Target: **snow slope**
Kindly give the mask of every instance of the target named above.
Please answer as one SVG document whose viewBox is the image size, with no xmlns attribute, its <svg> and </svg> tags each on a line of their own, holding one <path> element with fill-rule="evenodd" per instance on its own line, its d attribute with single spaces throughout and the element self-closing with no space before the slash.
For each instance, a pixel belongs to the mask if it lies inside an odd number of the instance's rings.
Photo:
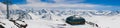
<svg viewBox="0 0 120 28">
<path fill-rule="evenodd" d="M 120 19 L 119 12 L 116 11 L 112 12 L 114 11 L 102 10 L 103 11 L 95 10 L 56 10 L 42 9 L 28 9 L 30 10 L 27 9 L 23 10 L 19 10 L 21 11 L 14 10 L 10 10 L 14 12 L 11 12 L 11 15 L 14 15 L 10 17 L 16 19 L 19 19 L 15 17 L 20 17 L 17 15 L 21 15 L 19 13 L 23 12 L 22 13 L 24 12 L 24 16 L 25 15 L 27 16 L 21 18 L 25 18 L 20 20 L 22 20 L 26 22 L 24 23 L 28 24 L 27 28 L 96 28 L 98 27 L 94 27 L 88 24 L 82 25 L 76 25 L 74 26 L 73 24 L 73 26 L 66 23 L 65 24 L 65 19 L 70 16 L 73 15 L 79 15 L 86 19 L 87 21 L 95 23 L 99 25 L 100 27 L 97 28 L 120 28 L 119 25 L 120 27 L 120 23 L 119 19 L 120 21 L 119 17 Z M 1 11 L 2 14 L 0 16 L 1 20 L 0 18 L 0 22 L 8 24 L 4 26 L 6 27 L 9 28 L 13 27 L 16 28 L 18 27 L 16 26 L 11 22 L 10 23 L 9 19 L 2 19 L 6 17 L 5 16 L 4 14 L 6 14 Z M 30 19 L 26 19 L 27 18 L 32 18 Z M 63 25 L 66 24 L 66 26 Z"/>
</svg>

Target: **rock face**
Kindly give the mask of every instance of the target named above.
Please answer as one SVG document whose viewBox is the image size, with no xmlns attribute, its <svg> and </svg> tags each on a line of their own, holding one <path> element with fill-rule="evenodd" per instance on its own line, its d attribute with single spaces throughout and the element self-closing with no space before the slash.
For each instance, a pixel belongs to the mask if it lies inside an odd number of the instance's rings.
<svg viewBox="0 0 120 28">
<path fill-rule="evenodd" d="M 71 25 L 84 25 L 85 23 L 85 19 L 83 17 L 75 16 L 71 16 L 66 19 L 66 23 L 70 24 Z"/>
<path fill-rule="evenodd" d="M 0 28 L 6 28 L 4 26 L 0 25 Z"/>
<path fill-rule="evenodd" d="M 14 25 L 15 25 L 19 28 L 26 28 L 27 27 L 27 23 L 26 25 L 25 21 L 16 20 L 10 19 L 12 20 L 8 20 L 14 23 Z"/>
</svg>

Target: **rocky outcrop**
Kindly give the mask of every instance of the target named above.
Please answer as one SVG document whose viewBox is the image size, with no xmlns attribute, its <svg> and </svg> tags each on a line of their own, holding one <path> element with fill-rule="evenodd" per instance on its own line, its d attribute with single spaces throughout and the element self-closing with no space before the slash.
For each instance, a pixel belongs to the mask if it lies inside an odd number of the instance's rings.
<svg viewBox="0 0 120 28">
<path fill-rule="evenodd" d="M 26 28 L 28 26 L 25 22 L 25 21 L 18 20 L 14 20 L 10 19 L 12 20 L 8 20 L 14 23 L 14 25 L 15 25 L 19 28 Z"/>
</svg>

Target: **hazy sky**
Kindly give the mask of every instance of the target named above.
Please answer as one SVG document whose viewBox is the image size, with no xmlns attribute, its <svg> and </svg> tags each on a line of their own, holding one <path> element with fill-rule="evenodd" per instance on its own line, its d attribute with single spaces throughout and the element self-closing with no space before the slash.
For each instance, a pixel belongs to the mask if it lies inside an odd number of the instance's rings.
<svg viewBox="0 0 120 28">
<path fill-rule="evenodd" d="M 12 1 L 13 4 L 18 4 L 24 6 L 37 7 L 66 7 L 79 8 L 87 8 L 90 9 L 88 8 L 97 9 L 99 10 L 100 9 L 113 10 L 119 10 L 120 8 L 120 1 L 119 3 L 120 0 L 9 0 Z M 5 0 L 0 0 L 0 2 L 3 2 Z"/>
<path fill-rule="evenodd" d="M 64 1 L 60 0 L 58 0 L 54 1 L 56 0 L 39 0 L 40 2 L 53 3 L 58 3 L 56 1 L 59 1 L 66 3 L 73 4 L 81 4 L 82 3 L 93 4 L 106 5 L 116 6 L 120 6 L 120 0 L 62 0 Z M 13 2 L 11 3 L 18 4 L 26 4 L 27 2 L 27 0 L 9 0 Z M 0 0 L 0 1 L 4 1 L 5 0 Z"/>
</svg>

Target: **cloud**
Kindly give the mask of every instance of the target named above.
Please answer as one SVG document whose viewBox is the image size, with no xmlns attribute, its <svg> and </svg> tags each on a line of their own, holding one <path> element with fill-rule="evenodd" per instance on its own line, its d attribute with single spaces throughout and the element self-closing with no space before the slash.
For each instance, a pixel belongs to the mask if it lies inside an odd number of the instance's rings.
<svg viewBox="0 0 120 28">
<path fill-rule="evenodd" d="M 85 1 L 86 0 L 53 0 L 57 3 L 60 3 L 64 4 L 62 3 L 68 4 L 79 3 L 81 3 Z"/>
<path fill-rule="evenodd" d="M 6 10 L 6 5 L 2 3 L 0 3 L 0 10 Z"/>
<path fill-rule="evenodd" d="M 22 9 L 20 7 L 15 4 L 13 5 L 12 5 L 8 8 L 11 9 Z"/>
<path fill-rule="evenodd" d="M 80 8 L 85 7 L 91 7 L 100 6 L 98 5 L 86 4 L 72 4 L 70 3 L 82 2 L 85 0 L 52 0 L 56 2 L 57 3 L 45 3 L 40 0 L 27 0 L 28 4 L 23 5 L 19 5 L 22 6 L 35 7 L 47 7 L 45 8 L 50 7 L 82 7 Z M 66 4 L 65 5 L 65 3 L 66 3 Z"/>
<path fill-rule="evenodd" d="M 28 4 L 22 5 L 17 5 L 24 8 L 25 7 L 40 8 L 60 8 L 58 9 L 63 8 L 78 8 L 82 9 L 80 8 L 85 9 L 96 9 L 100 10 L 104 9 L 107 10 L 115 9 L 119 9 L 120 7 L 113 6 L 101 5 L 97 4 L 99 5 L 95 4 L 93 4 L 81 3 L 85 1 L 86 0 L 51 0 L 55 2 L 56 3 L 46 3 L 40 0 L 27 0 Z M 72 4 L 75 3 L 77 4 Z M 109 8 L 110 8 L 111 9 L 109 9 Z"/>
<path fill-rule="evenodd" d="M 6 10 L 7 9 L 5 4 L 4 4 L 0 2 L 0 10 Z M 10 9 L 20 9 L 20 7 L 15 4 L 14 5 L 10 5 L 9 8 Z"/>
<path fill-rule="evenodd" d="M 67 0 L 53 0 L 57 3 L 47 3 L 43 2 L 40 0 L 27 0 L 27 4 L 25 4 L 15 5 L 15 4 L 10 6 L 10 9 L 19 9 L 28 7 L 35 8 L 40 8 L 49 9 L 53 8 L 62 9 L 60 8 L 65 9 L 63 8 L 67 9 L 65 8 L 70 9 L 84 9 L 82 10 L 87 9 L 91 9 L 104 10 L 109 10 L 120 9 L 120 7 L 112 6 L 102 5 L 90 4 L 82 3 L 83 1 L 84 3 L 84 0 L 77 0 L 73 1 L 75 0 L 70 0 L 74 2 L 72 3 L 71 5 L 71 1 L 70 3 L 66 1 L 69 1 Z M 5 5 L 1 3 L 0 4 L 0 8 L 4 10 L 6 10 L 6 5 Z M 77 4 L 73 4 L 73 3 L 77 3 L 75 2 L 80 1 L 81 3 Z"/>
<path fill-rule="evenodd" d="M 40 3 L 40 0 L 27 0 L 27 3 Z"/>
<path fill-rule="evenodd" d="M 35 4 L 31 4 L 21 5 L 23 6 L 36 7 L 87 7 L 92 8 L 90 7 L 100 6 L 98 5 L 86 4 L 53 4 L 41 3 L 35 3 L 37 4 L 33 3 Z"/>
</svg>

